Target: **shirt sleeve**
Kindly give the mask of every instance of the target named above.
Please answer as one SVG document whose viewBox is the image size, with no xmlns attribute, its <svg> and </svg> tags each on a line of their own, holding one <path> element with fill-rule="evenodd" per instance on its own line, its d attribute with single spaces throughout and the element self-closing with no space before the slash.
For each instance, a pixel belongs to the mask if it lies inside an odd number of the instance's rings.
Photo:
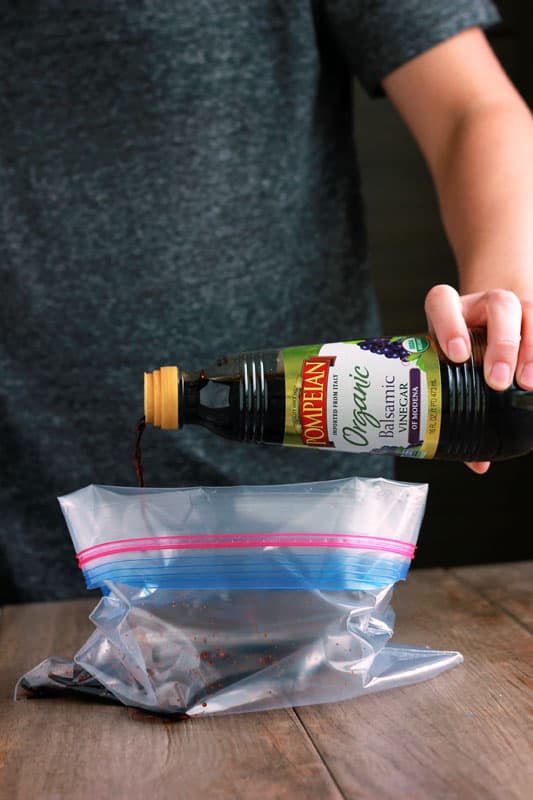
<svg viewBox="0 0 533 800">
<path fill-rule="evenodd" d="M 323 18 L 335 45 L 353 73 L 360 81 L 370 96 L 383 95 L 382 80 L 395 69 L 434 46 L 469 28 L 478 26 L 484 29 L 500 21 L 499 13 L 491 0 L 324 0 Z"/>
</svg>

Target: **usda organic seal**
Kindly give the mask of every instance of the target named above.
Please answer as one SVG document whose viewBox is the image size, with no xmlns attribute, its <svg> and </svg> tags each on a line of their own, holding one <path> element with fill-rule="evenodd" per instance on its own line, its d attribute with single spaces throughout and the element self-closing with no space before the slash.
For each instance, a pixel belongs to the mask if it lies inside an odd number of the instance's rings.
<svg viewBox="0 0 533 800">
<path fill-rule="evenodd" d="M 430 345 L 429 341 L 426 337 L 418 336 L 403 339 L 402 344 L 405 350 L 412 354 L 418 354 L 422 353 L 428 349 Z"/>
</svg>

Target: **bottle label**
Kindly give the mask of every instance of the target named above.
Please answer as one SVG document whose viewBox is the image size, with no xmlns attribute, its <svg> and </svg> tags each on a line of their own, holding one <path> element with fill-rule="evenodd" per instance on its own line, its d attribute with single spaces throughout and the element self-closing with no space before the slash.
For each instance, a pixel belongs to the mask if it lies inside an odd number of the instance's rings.
<svg viewBox="0 0 533 800">
<path fill-rule="evenodd" d="M 386 453 L 422 458 L 433 458 L 439 442 L 442 397 L 439 360 L 435 344 L 427 334 L 410 336 L 359 340 L 321 345 L 288 348 L 282 351 L 286 386 L 285 445 L 327 447 L 349 452 Z"/>
</svg>

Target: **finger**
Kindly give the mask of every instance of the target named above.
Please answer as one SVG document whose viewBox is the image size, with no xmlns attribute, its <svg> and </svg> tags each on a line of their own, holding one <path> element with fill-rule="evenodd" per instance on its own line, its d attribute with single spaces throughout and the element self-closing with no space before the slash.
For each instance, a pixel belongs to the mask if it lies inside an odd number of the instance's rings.
<svg viewBox="0 0 533 800">
<path fill-rule="evenodd" d="M 484 373 L 486 383 L 494 389 L 500 391 L 505 390 L 511 384 L 516 369 L 521 336 L 522 310 L 518 297 L 510 291 L 497 289 L 487 292 L 486 297 L 487 321 L 487 347 L 484 362 Z"/>
<path fill-rule="evenodd" d="M 485 461 L 487 462 L 465 462 L 465 464 L 469 469 L 477 474 L 485 474 L 489 470 L 491 462 Z"/>
<path fill-rule="evenodd" d="M 518 360 L 517 371 L 517 381 L 523 389 L 533 390 L 533 299 L 522 300 L 522 324 L 521 341 Z"/>
<path fill-rule="evenodd" d="M 461 299 L 453 287 L 446 285 L 436 285 L 428 292 L 425 302 L 425 310 L 430 331 L 434 333 L 442 349 L 447 357 L 454 362 L 464 362 L 470 355 L 471 350 L 470 339 L 463 313 Z"/>
</svg>

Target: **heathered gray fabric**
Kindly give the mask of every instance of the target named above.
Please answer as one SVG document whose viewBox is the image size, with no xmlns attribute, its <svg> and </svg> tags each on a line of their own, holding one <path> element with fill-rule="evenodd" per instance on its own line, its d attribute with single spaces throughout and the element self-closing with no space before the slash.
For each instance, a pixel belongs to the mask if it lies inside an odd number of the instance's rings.
<svg viewBox="0 0 533 800">
<path fill-rule="evenodd" d="M 493 4 L 484 0 L 426 0 L 339 0 L 327 0 L 327 16 L 329 25 L 339 49 L 350 68 L 371 96 L 382 95 L 381 80 L 395 69 L 424 51 L 475 25 L 486 28 L 499 20 L 498 12 Z"/>
<path fill-rule="evenodd" d="M 461 28 L 494 21 L 494 10 L 487 2 L 333 2 L 317 5 L 299 0 L 247 0 L 243 2 L 104 0 L 89 2 L 4 2 L 0 36 L 0 260 L 3 314 L 0 359 L 2 397 L 0 601 L 70 597 L 82 592 L 82 583 L 55 497 L 91 483 L 134 484 L 131 456 L 134 422 L 142 411 L 142 371 L 170 362 L 194 369 L 225 353 L 281 345 L 328 341 L 376 333 L 378 321 L 369 283 L 357 164 L 351 141 L 350 68 L 373 93 L 386 71 Z M 391 461 L 227 443 L 199 429 L 178 434 L 149 430 L 145 443 L 146 480 L 152 485 L 276 482 L 386 473 Z"/>
</svg>

